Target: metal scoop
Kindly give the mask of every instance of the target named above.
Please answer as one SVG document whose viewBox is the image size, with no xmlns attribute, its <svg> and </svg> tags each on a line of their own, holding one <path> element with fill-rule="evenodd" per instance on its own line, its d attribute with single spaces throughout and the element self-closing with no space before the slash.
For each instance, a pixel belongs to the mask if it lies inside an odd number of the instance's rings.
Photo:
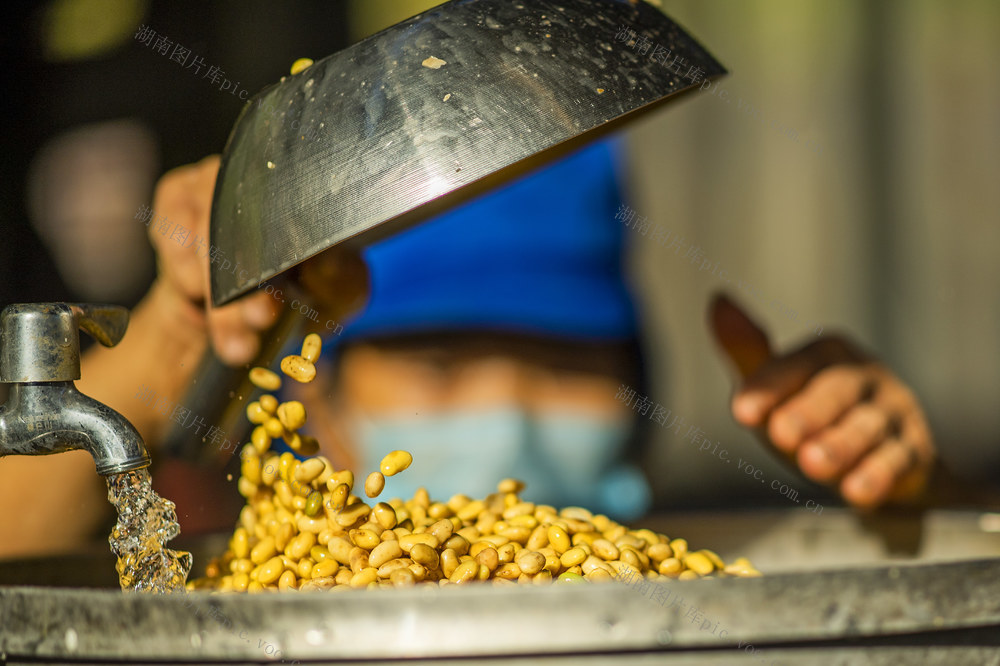
<svg viewBox="0 0 1000 666">
<path fill-rule="evenodd" d="M 347 240 L 362 245 L 417 222 L 589 140 L 661 102 L 726 72 L 703 47 L 654 7 L 637 0 L 452 0 L 321 60 L 257 94 L 241 113 L 225 148 L 212 209 L 211 242 L 220 252 L 211 274 L 212 303 L 222 305 L 310 257 Z"/>
</svg>

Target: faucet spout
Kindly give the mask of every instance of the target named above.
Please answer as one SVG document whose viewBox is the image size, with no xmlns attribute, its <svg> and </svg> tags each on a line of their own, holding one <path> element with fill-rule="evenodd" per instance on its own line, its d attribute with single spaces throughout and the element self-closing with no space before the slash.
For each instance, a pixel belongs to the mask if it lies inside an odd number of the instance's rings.
<svg viewBox="0 0 1000 666">
<path fill-rule="evenodd" d="M 87 450 L 94 459 L 98 474 L 106 476 L 150 466 L 150 459 L 141 436 L 123 416 L 109 407 L 79 392 L 72 381 L 12 383 L 7 404 L 0 407 L 0 457 L 8 455 L 44 455 L 77 449 Z"/>
</svg>

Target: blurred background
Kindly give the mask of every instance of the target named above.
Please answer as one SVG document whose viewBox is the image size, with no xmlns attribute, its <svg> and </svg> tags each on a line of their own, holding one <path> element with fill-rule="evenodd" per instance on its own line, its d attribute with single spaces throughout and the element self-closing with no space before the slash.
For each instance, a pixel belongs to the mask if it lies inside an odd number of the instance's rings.
<svg viewBox="0 0 1000 666">
<path fill-rule="evenodd" d="M 654 3 L 702 42 L 732 72 L 711 89 L 670 104 L 625 130 L 631 150 L 629 179 L 632 207 L 653 224 L 686 239 L 682 252 L 630 231 L 632 277 L 643 308 L 652 401 L 662 404 L 729 450 L 822 504 L 836 504 L 830 495 L 779 465 L 728 414 L 731 381 L 707 334 L 706 307 L 712 292 L 725 288 L 771 330 L 778 350 L 805 343 L 819 332 L 846 331 L 888 362 L 918 393 L 929 413 L 943 459 L 964 477 L 1000 483 L 1000 310 L 1000 188 L 1000 76 L 1000 4 L 988 1 L 663 0 Z M 297 57 L 319 58 L 437 3 L 403 0 L 346 0 L 338 2 L 155 2 L 136 0 L 59 0 L 3 8 L 5 151 L 0 190 L 0 303 L 80 299 L 134 305 L 153 279 L 155 261 L 138 211 L 151 201 L 154 183 L 165 171 L 221 150 L 243 104 L 238 91 L 254 93 L 284 75 Z M 664 428 L 651 428 L 649 471 L 660 506 L 715 506 L 739 502 L 784 505 L 789 501 Z M 235 83 L 234 94 L 205 78 L 213 66 Z M 136 39 L 144 25 L 170 41 L 156 46 Z M 699 269 L 705 259 L 728 276 Z"/>
</svg>

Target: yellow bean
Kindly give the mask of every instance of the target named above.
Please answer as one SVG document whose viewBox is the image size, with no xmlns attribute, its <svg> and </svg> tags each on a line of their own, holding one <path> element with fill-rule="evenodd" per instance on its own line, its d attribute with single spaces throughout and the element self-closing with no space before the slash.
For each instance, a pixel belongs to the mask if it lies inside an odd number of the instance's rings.
<svg viewBox="0 0 1000 666">
<path fill-rule="evenodd" d="M 657 570 L 661 575 L 670 576 L 675 576 L 681 572 L 684 568 L 682 562 L 674 557 L 670 557 L 663 560 L 659 565 Z"/>
<path fill-rule="evenodd" d="M 283 552 L 295 534 L 295 528 L 289 523 L 282 523 L 277 529 L 274 534 L 274 540 L 275 550 L 279 552 Z"/>
<path fill-rule="evenodd" d="M 479 516 L 485 509 L 485 504 L 480 500 L 475 500 L 466 504 L 456 512 L 458 518 L 463 521 L 471 521 Z"/>
<path fill-rule="evenodd" d="M 349 531 L 349 537 L 352 543 L 359 547 L 369 550 L 374 548 L 381 543 L 381 539 L 373 532 L 363 529 L 353 529 Z"/>
<path fill-rule="evenodd" d="M 490 572 L 494 571 L 500 564 L 497 550 L 491 546 L 481 550 L 475 557 L 476 561 L 485 566 L 488 570 Z"/>
<path fill-rule="evenodd" d="M 291 432 L 296 431 L 303 427 L 306 421 L 306 413 L 303 403 L 293 400 L 282 403 L 277 409 L 277 416 L 285 430 Z"/>
<path fill-rule="evenodd" d="M 321 352 L 322 340 L 318 334 L 312 333 L 305 337 L 301 350 L 301 357 L 306 361 L 314 364 L 319 358 Z"/>
<path fill-rule="evenodd" d="M 419 543 L 423 543 L 433 548 L 438 548 L 439 544 L 438 540 L 432 534 L 424 533 L 418 534 L 411 534 L 403 536 L 398 539 L 401 547 L 403 551 L 409 553 L 413 546 Z"/>
<path fill-rule="evenodd" d="M 542 570 L 546 563 L 546 557 L 537 551 L 525 550 L 521 550 L 515 558 L 515 562 L 523 574 L 533 575 Z"/>
<path fill-rule="evenodd" d="M 459 565 L 459 558 L 455 551 L 449 548 L 445 548 L 440 554 L 440 568 L 442 573 L 446 578 L 450 578 Z"/>
<path fill-rule="evenodd" d="M 515 527 L 523 527 L 528 529 L 530 535 L 530 530 L 532 530 L 538 526 L 538 520 L 532 515 L 519 515 L 521 516 L 516 516 L 509 521 L 510 526 Z"/>
<path fill-rule="evenodd" d="M 261 564 L 273 557 L 276 553 L 275 541 L 273 537 L 268 536 L 255 545 L 251 550 L 250 557 L 251 561 L 255 564 Z"/>
<path fill-rule="evenodd" d="M 379 525 L 386 530 L 390 530 L 396 526 L 397 522 L 397 516 L 395 510 L 388 504 L 384 502 L 378 502 L 373 509 L 374 516 Z"/>
<path fill-rule="evenodd" d="M 511 525 L 499 531 L 499 535 L 508 540 L 517 542 L 523 545 L 527 544 L 533 530 L 528 527 L 519 525 Z M 519 516 L 522 518 L 531 518 L 534 520 L 532 516 Z M 488 535 L 495 537 L 496 535 Z"/>
<path fill-rule="evenodd" d="M 592 582 L 605 582 L 613 580 L 612 574 L 602 569 L 594 569 L 588 574 L 584 574 L 584 578 Z"/>
<path fill-rule="evenodd" d="M 440 564 L 440 557 L 437 550 L 426 544 L 422 543 L 418 543 L 412 546 L 409 554 L 411 559 L 415 562 L 420 564 L 431 570 L 436 570 Z"/>
<path fill-rule="evenodd" d="M 445 541 L 444 546 L 445 548 L 449 548 L 455 551 L 457 555 L 464 555 L 468 553 L 471 546 L 470 542 L 463 535 L 456 534 Z"/>
<path fill-rule="evenodd" d="M 494 577 L 501 579 L 516 580 L 522 573 L 517 564 L 513 562 L 509 562 L 500 565 L 494 573 Z"/>
<path fill-rule="evenodd" d="M 263 410 L 259 401 L 255 401 L 248 404 L 246 411 L 246 414 L 249 421 L 254 424 L 262 424 L 269 418 L 269 414 Z"/>
<path fill-rule="evenodd" d="M 247 530 L 242 527 L 238 527 L 234 532 L 230 547 L 234 554 L 238 558 L 245 558 L 249 555 L 248 535 Z"/>
<path fill-rule="evenodd" d="M 370 566 L 377 568 L 389 561 L 396 559 L 402 556 L 402 550 L 399 545 L 398 541 L 385 541 L 374 547 L 369 556 L 369 560 Z"/>
<path fill-rule="evenodd" d="M 451 521 L 447 519 L 442 519 L 432 524 L 426 531 L 436 537 L 440 543 L 444 543 L 450 539 L 453 533 L 453 525 Z"/>
<path fill-rule="evenodd" d="M 563 566 L 568 568 L 582 563 L 588 556 L 585 550 L 579 547 L 572 547 L 560 555 L 560 562 Z"/>
<path fill-rule="evenodd" d="M 368 551 L 359 547 L 355 547 L 351 549 L 350 560 L 350 568 L 352 572 L 357 573 L 361 572 L 364 568 L 369 568 L 369 564 Z"/>
<path fill-rule="evenodd" d="M 367 586 L 377 580 L 377 569 L 370 567 L 366 567 L 354 575 L 350 580 L 349 585 L 353 588 L 362 588 Z"/>
<path fill-rule="evenodd" d="M 390 580 L 395 587 L 408 587 L 414 585 L 417 580 L 413 572 L 407 568 L 401 568 L 394 571 L 390 575 Z"/>
<path fill-rule="evenodd" d="M 262 584 L 272 583 L 278 580 L 284 570 L 284 563 L 280 556 L 274 556 L 267 560 L 260 569 L 257 576 L 257 581 Z"/>
<path fill-rule="evenodd" d="M 313 518 L 303 515 L 296 521 L 299 531 L 307 531 L 317 535 L 325 529 L 327 524 L 325 518 Z"/>
<path fill-rule="evenodd" d="M 250 370 L 249 375 L 250 381 L 257 387 L 267 391 L 278 391 L 281 387 L 281 380 L 279 376 L 270 370 L 262 367 L 256 367 Z"/>
<path fill-rule="evenodd" d="M 268 416 L 273 416 L 278 408 L 278 399 L 272 395 L 264 394 L 257 399 L 260 403 L 260 408 L 267 412 Z"/>
<path fill-rule="evenodd" d="M 373 472 L 368 475 L 364 485 L 365 494 L 370 498 L 375 498 L 381 493 L 385 485 L 385 477 L 379 472 Z"/>
<path fill-rule="evenodd" d="M 343 537 L 339 536 L 334 536 L 327 542 L 327 548 L 333 558 L 342 565 L 350 565 L 350 554 L 355 546 L 349 541 Z"/>
<path fill-rule="evenodd" d="M 237 486 L 239 494 L 248 499 L 252 497 L 256 494 L 258 488 L 256 484 L 253 483 L 246 478 L 241 476 L 237 482 Z"/>
<path fill-rule="evenodd" d="M 306 58 L 299 58 L 292 64 L 290 72 L 293 76 L 307 69 L 312 66 L 313 60 Z M 319 336 L 315 334 L 310 334 L 311 335 L 306 337 L 307 343 L 310 337 L 315 336 L 318 340 Z M 303 353 L 305 353 L 305 347 L 303 347 Z"/>
<path fill-rule="evenodd" d="M 317 479 L 323 472 L 325 468 L 324 461 L 317 458 L 312 458 L 302 462 L 296 470 L 294 478 L 301 483 L 308 484 Z"/>
<path fill-rule="evenodd" d="M 706 549 L 702 549 L 696 552 L 703 555 L 710 560 L 713 565 L 716 569 L 723 569 L 725 566 L 724 562 L 721 559 L 716 553 L 710 550 Z"/>
<path fill-rule="evenodd" d="M 296 574 L 300 579 L 307 580 L 311 578 L 312 569 L 315 564 L 315 562 L 309 558 L 303 558 L 298 563 L 296 570 Z"/>
<path fill-rule="evenodd" d="M 313 579 L 329 577 L 335 575 L 340 567 L 340 565 L 336 560 L 329 558 L 318 562 L 312 567 L 311 576 Z"/>
<path fill-rule="evenodd" d="M 326 503 L 326 506 L 334 511 L 340 511 L 345 507 L 350 491 L 349 485 L 342 483 L 336 483 L 331 490 L 329 498 Z"/>
<path fill-rule="evenodd" d="M 378 576 L 381 578 L 388 578 L 394 570 L 401 568 L 406 568 L 413 562 L 408 558 L 397 558 L 382 564 L 378 569 Z"/>
<path fill-rule="evenodd" d="M 592 545 L 594 554 L 607 561 L 613 561 L 618 559 L 620 555 L 619 549 L 610 541 L 606 539 L 595 539 Z"/>
<path fill-rule="evenodd" d="M 408 468 L 412 462 L 412 456 L 409 452 L 402 450 L 395 450 L 384 456 L 380 463 L 379 469 L 384 476 L 392 476 Z"/>
<path fill-rule="evenodd" d="M 296 589 L 296 576 L 294 572 L 290 571 L 285 571 L 279 576 L 278 585 L 279 590 Z"/>
<path fill-rule="evenodd" d="M 310 382 L 315 378 L 316 372 L 315 365 L 298 355 L 289 355 L 282 359 L 280 366 L 283 373 L 301 383 L 306 383 Z"/>
<path fill-rule="evenodd" d="M 332 559 L 329 549 L 322 545 L 315 545 L 310 550 L 310 558 L 317 562 L 317 563 L 327 559 Z"/>
<path fill-rule="evenodd" d="M 497 488 L 499 493 L 519 493 L 525 488 L 524 483 L 518 480 L 510 478 L 508 478 L 499 482 Z"/>
<path fill-rule="evenodd" d="M 564 529 L 557 525 L 550 525 L 547 531 L 548 541 L 552 548 L 560 555 L 568 550 L 571 546 L 570 538 Z"/>
<path fill-rule="evenodd" d="M 681 538 L 673 539 L 669 544 L 675 557 L 682 558 L 688 553 L 688 545 L 686 540 Z"/>
<path fill-rule="evenodd" d="M 647 549 L 647 554 L 651 560 L 657 563 L 661 562 L 664 560 L 673 556 L 673 552 L 669 545 L 665 543 L 658 543 L 651 546 Z"/>
<path fill-rule="evenodd" d="M 539 572 L 532 578 L 532 583 L 537 585 L 550 583 L 552 580 L 552 572 L 546 569 Z"/>
<path fill-rule="evenodd" d="M 310 532 L 302 532 L 291 539 L 284 551 L 286 555 L 294 560 L 298 560 L 306 556 L 312 547 L 316 545 L 316 535 Z"/>
<path fill-rule="evenodd" d="M 343 483 L 348 486 L 349 491 L 354 488 L 354 473 L 349 470 L 341 470 L 333 474 L 330 480 L 327 481 L 327 487 L 332 491 L 334 486 L 338 483 Z"/>
<path fill-rule="evenodd" d="M 474 560 L 469 560 L 458 565 L 448 578 L 450 582 L 458 584 L 466 583 L 475 578 L 479 571 L 479 564 Z"/>
<path fill-rule="evenodd" d="M 696 552 L 683 557 L 682 561 L 686 568 L 695 572 L 700 575 L 708 575 L 714 570 L 714 566 L 710 559 L 704 553 Z"/>
<path fill-rule="evenodd" d="M 359 502 L 352 505 L 346 506 L 337 517 L 335 522 L 342 527 L 348 528 L 367 517 L 371 510 L 366 504 Z"/>
<path fill-rule="evenodd" d="M 284 429 L 279 419 L 271 416 L 262 426 L 266 434 L 272 439 L 281 437 L 284 433 Z"/>
<path fill-rule="evenodd" d="M 516 555 L 520 548 L 520 544 L 514 542 L 502 545 L 498 549 L 498 556 L 501 563 L 506 563 L 513 562 Z"/>
<path fill-rule="evenodd" d="M 620 550 L 620 561 L 624 562 L 638 569 L 641 569 L 641 561 L 634 550 L 627 547 L 625 547 Z"/>
<path fill-rule="evenodd" d="M 544 525 L 538 525 L 532 532 L 527 541 L 523 545 L 530 550 L 535 550 L 544 547 L 548 544 L 548 528 Z"/>
<path fill-rule="evenodd" d="M 267 452 L 270 447 L 271 442 L 271 438 L 267 433 L 266 429 L 263 425 L 259 425 L 252 431 L 251 438 L 251 442 L 256 452 L 260 455 L 262 455 Z"/>
</svg>

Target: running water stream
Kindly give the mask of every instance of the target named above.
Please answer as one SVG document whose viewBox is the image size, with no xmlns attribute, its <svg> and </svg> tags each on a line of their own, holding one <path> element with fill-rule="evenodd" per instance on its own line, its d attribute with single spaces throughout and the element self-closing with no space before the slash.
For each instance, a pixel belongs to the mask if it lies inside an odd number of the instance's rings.
<svg viewBox="0 0 1000 666">
<path fill-rule="evenodd" d="M 107 477 L 109 500 L 118 512 L 118 520 L 108 540 L 112 551 L 117 557 L 117 568 L 121 587 L 125 591 L 156 593 L 184 592 L 188 574 L 192 565 L 191 553 L 166 548 L 164 544 L 180 533 L 174 504 L 158 495 L 151 487 L 151 479 L 148 469 L 140 469 Z"/>
</svg>

